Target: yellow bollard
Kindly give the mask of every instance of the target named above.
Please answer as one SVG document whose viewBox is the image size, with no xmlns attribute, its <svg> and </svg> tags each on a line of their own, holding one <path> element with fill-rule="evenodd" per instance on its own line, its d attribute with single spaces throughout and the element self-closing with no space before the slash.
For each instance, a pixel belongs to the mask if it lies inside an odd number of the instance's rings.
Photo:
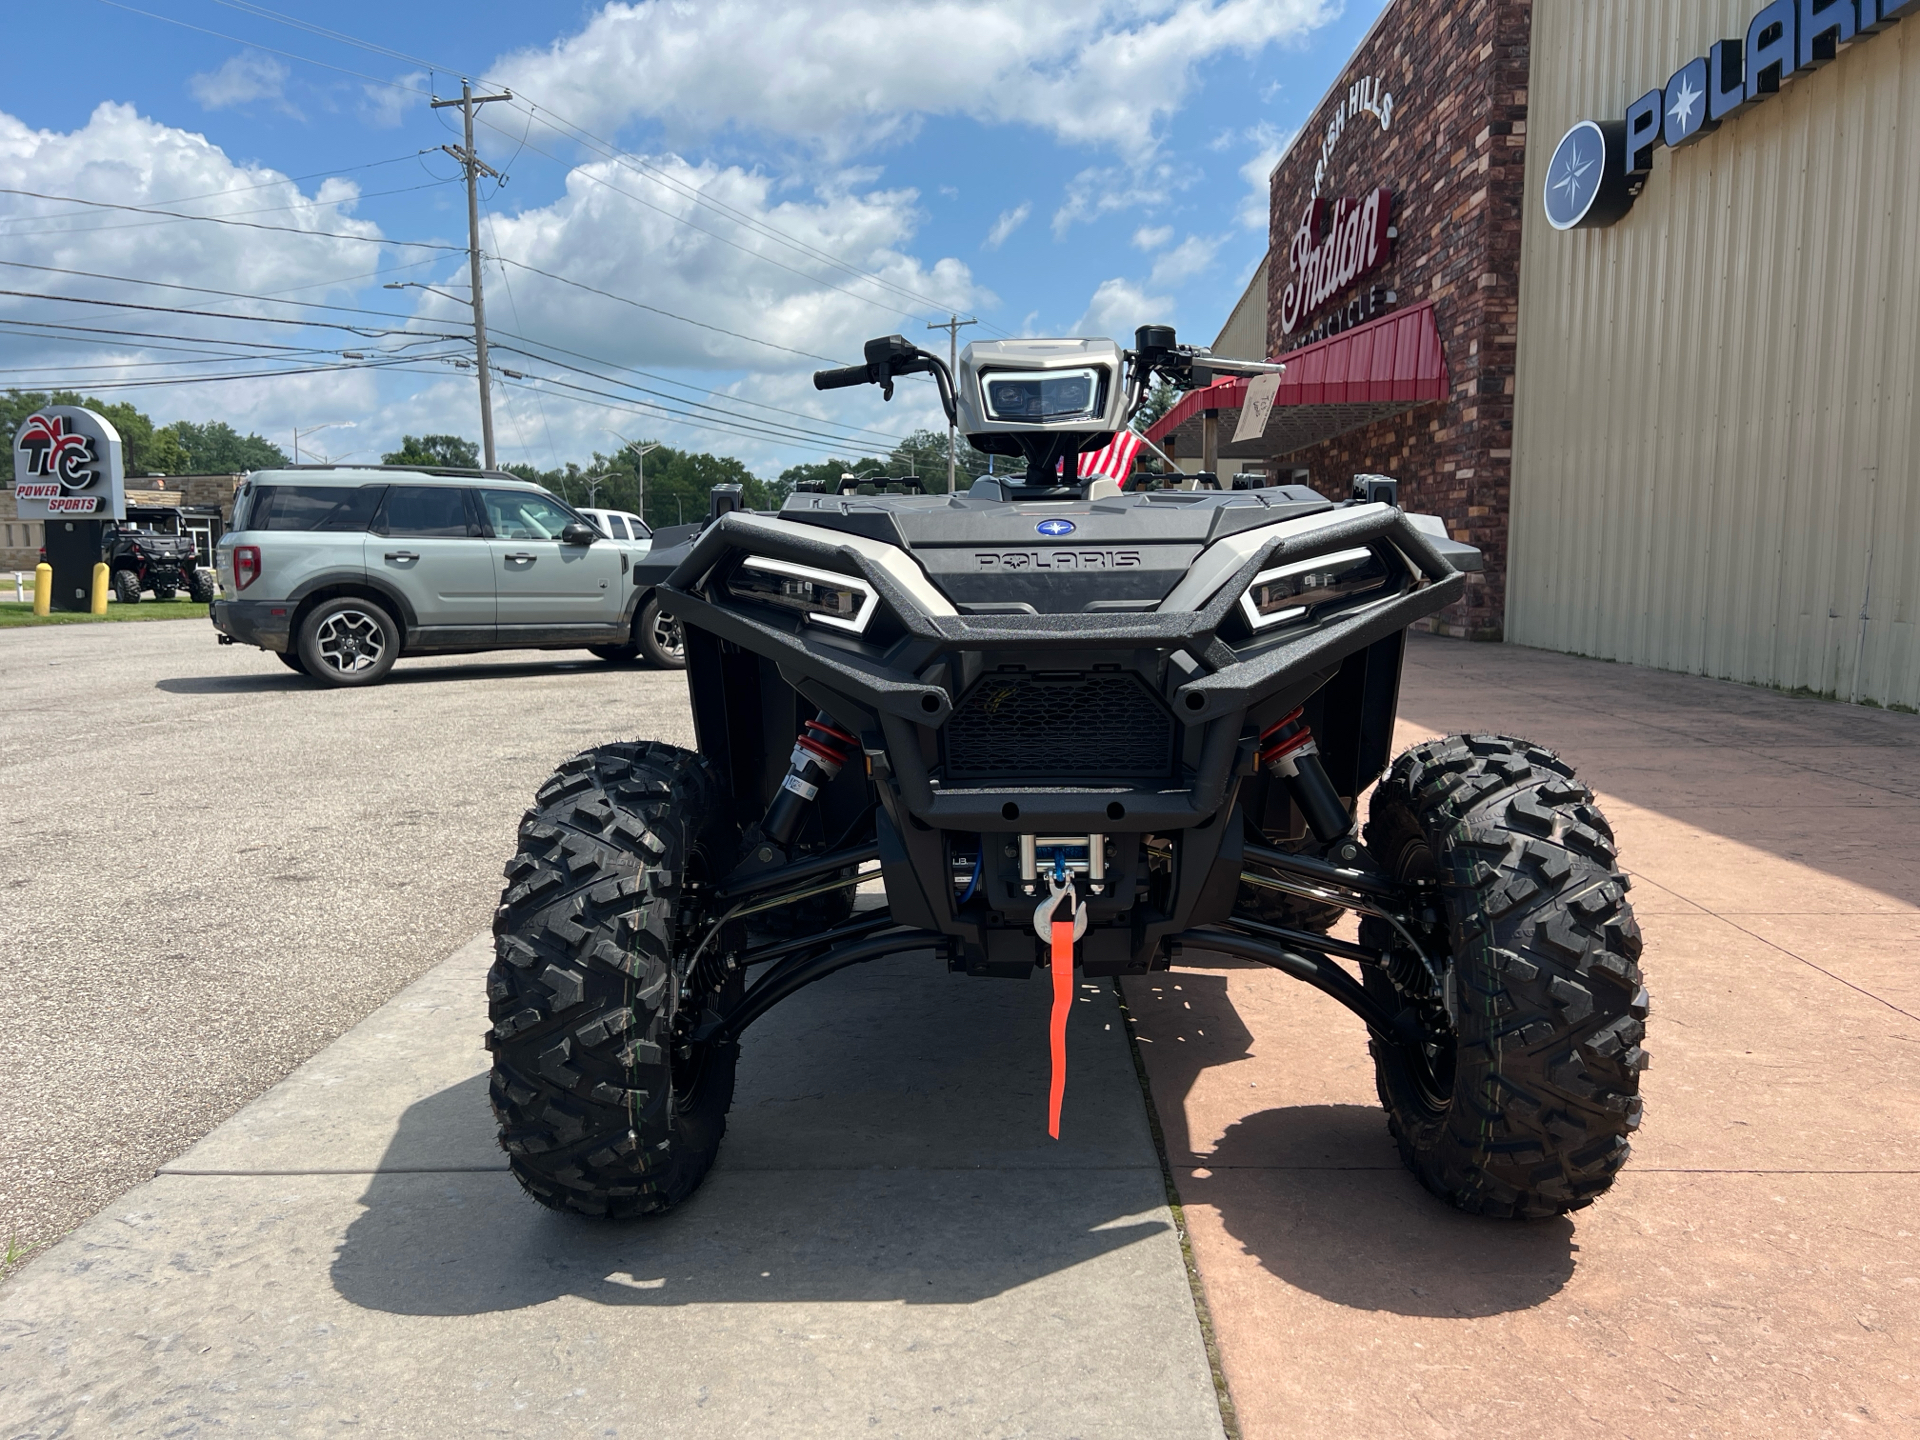
<svg viewBox="0 0 1920 1440">
<path fill-rule="evenodd" d="M 103 616 L 107 613 L 110 573 L 108 565 L 103 562 L 96 562 L 92 575 L 91 604 L 91 613 L 96 616 Z"/>
<path fill-rule="evenodd" d="M 34 612 L 36 616 L 47 617 L 50 613 L 52 586 L 52 567 L 47 562 L 41 562 L 36 566 L 34 592 Z"/>
</svg>

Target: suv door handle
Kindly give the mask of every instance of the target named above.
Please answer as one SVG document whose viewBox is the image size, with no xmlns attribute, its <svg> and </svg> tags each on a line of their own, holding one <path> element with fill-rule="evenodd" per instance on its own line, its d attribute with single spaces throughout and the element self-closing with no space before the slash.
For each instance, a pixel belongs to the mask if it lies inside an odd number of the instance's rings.
<svg viewBox="0 0 1920 1440">
<path fill-rule="evenodd" d="M 531 563 L 537 558 L 534 554 L 527 552 L 507 552 L 503 558 L 508 561 L 522 561 Z"/>
<path fill-rule="evenodd" d="M 416 560 L 420 557 L 417 552 L 401 550 L 403 551 L 385 552 L 384 559 L 391 561 L 407 561 Z"/>
</svg>

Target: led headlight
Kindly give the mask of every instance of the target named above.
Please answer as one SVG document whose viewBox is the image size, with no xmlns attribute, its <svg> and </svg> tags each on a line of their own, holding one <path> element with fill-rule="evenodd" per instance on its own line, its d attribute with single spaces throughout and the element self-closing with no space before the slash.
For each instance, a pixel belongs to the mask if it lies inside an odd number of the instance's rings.
<svg viewBox="0 0 1920 1440">
<path fill-rule="evenodd" d="M 1371 549 L 1356 548 L 1286 565 L 1257 575 L 1239 602 L 1249 624 L 1256 632 L 1301 618 L 1317 606 L 1386 589 L 1392 580 L 1386 563 Z"/>
<path fill-rule="evenodd" d="M 742 560 L 725 583 L 726 590 L 736 598 L 762 603 L 800 615 L 815 623 L 857 634 L 863 632 L 872 616 L 878 598 L 871 585 L 859 578 L 834 572 L 818 570 L 767 557 L 750 556 Z"/>
</svg>

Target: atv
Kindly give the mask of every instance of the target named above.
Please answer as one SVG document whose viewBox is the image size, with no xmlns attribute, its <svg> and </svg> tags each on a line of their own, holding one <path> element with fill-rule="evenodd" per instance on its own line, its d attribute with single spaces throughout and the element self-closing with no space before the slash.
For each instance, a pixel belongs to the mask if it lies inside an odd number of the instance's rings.
<svg viewBox="0 0 1920 1440">
<path fill-rule="evenodd" d="M 1403 513 L 1392 480 L 1366 476 L 1338 503 L 1302 486 L 1132 491 L 1080 474 L 1079 459 L 1125 428 L 1157 378 L 1192 389 L 1196 366 L 1251 374 L 1280 367 L 1215 360 L 1149 325 L 1126 351 L 1109 339 L 1016 340 L 968 345 L 956 368 L 896 335 L 867 343 L 865 364 L 815 374 L 821 390 L 929 376 L 949 417 L 977 450 L 1025 462 L 952 495 L 798 491 L 774 514 L 740 509 L 737 487 L 716 487 L 711 518 L 674 546 L 662 593 L 682 626 L 698 752 L 650 741 L 603 745 L 568 759 L 539 790 L 507 867 L 489 983 L 492 1105 L 513 1174 L 552 1208 L 617 1218 L 664 1212 L 690 1196 L 713 1162 L 727 1121 L 742 1035 L 783 998 L 842 968 L 905 952 L 931 953 L 954 971 L 1008 981 L 1048 972 L 1053 1024 L 1048 1126 L 1058 1136 L 1073 980 L 1164 970 L 1186 950 L 1261 962 L 1322 990 L 1365 1025 L 1388 1126 L 1409 1169 L 1442 1200 L 1480 1215 L 1541 1218 L 1585 1206 L 1611 1186 L 1639 1121 L 1645 1014 L 1638 934 L 1608 823 L 1567 763 L 1530 739 L 1457 734 L 1389 756 L 1407 628 L 1459 598 L 1480 557 L 1433 517 Z M 885 905 L 856 907 L 855 887 L 878 880 Z M 1359 917 L 1355 940 L 1330 933 L 1346 914 Z"/>
<path fill-rule="evenodd" d="M 195 603 L 210 603 L 215 595 L 214 571 L 198 565 L 198 554 L 193 537 L 144 528 L 132 520 L 107 524 L 102 533 L 102 558 L 109 567 L 115 598 L 124 603 L 138 603 L 143 591 L 151 590 L 157 601 L 170 601 L 184 588 Z"/>
</svg>

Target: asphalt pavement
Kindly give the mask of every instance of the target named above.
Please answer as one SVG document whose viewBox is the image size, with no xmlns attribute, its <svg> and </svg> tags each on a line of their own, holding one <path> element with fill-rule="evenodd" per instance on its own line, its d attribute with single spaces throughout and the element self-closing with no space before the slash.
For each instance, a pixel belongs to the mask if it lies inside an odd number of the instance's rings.
<svg viewBox="0 0 1920 1440">
<path fill-rule="evenodd" d="M 0 1111 L 0 1248 L 30 1251 L 56 1238 L 171 1160 L 487 925 L 521 810 L 554 763 L 586 745 L 636 736 L 691 742 L 683 675 L 607 665 L 581 652 L 517 652 L 401 662 L 385 685 L 363 691 L 324 691 L 254 648 L 220 647 L 204 621 L 0 630 L 0 789 L 8 815 L 0 834 L 0 1063 L 8 1103 Z"/>
</svg>

